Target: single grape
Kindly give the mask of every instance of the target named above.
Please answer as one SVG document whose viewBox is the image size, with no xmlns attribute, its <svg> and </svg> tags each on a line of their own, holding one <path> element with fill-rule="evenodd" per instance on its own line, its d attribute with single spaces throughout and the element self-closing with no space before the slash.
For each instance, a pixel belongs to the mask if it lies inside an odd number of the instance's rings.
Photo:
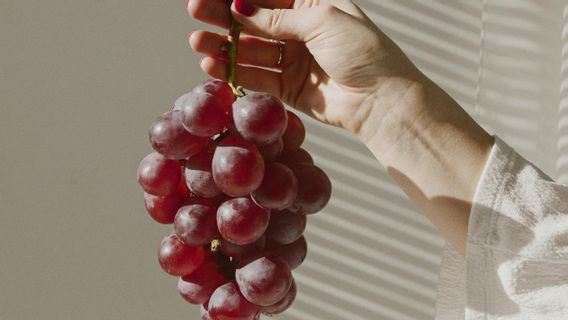
<svg viewBox="0 0 568 320">
<path fill-rule="evenodd" d="M 266 306 L 261 308 L 261 312 L 266 315 L 271 316 L 283 313 L 286 310 L 292 305 L 296 297 L 297 293 L 297 289 L 294 279 L 290 288 L 287 294 L 277 303 L 270 306 Z"/>
<path fill-rule="evenodd" d="M 251 194 L 251 198 L 259 205 L 265 208 L 273 210 L 282 210 L 291 206 L 294 202 L 298 193 L 298 182 L 293 172 L 287 167 L 279 163 L 271 163 L 266 166 L 263 180 L 260 186 Z"/>
<path fill-rule="evenodd" d="M 219 234 L 216 222 L 216 215 L 217 207 L 212 201 L 193 201 L 192 204 L 181 207 L 176 214 L 174 225 L 175 231 L 179 239 L 185 244 L 189 246 L 207 245 L 213 240 L 217 238 Z"/>
<path fill-rule="evenodd" d="M 152 218 L 159 223 L 164 224 L 173 224 L 175 216 L 183 201 L 180 195 L 176 192 L 171 193 L 163 196 L 155 196 L 144 192 L 144 201 L 147 211 Z"/>
<path fill-rule="evenodd" d="M 183 159 L 195 155 L 205 148 L 208 144 L 208 139 L 196 136 L 185 130 L 182 124 L 179 111 L 171 111 L 165 113 L 158 117 L 152 125 L 149 132 L 149 138 L 153 148 L 158 152 L 171 159 Z"/>
<path fill-rule="evenodd" d="M 265 166 L 262 157 L 256 147 L 243 141 L 236 139 L 230 135 L 221 141 L 215 151 L 212 164 L 212 171 L 214 180 L 219 189 L 228 195 L 235 197 L 246 196 L 258 188 L 261 184 L 264 173 Z"/>
<path fill-rule="evenodd" d="M 264 250 L 266 252 L 273 253 L 281 257 L 288 263 L 289 267 L 293 270 L 300 266 L 305 259 L 307 255 L 307 243 L 304 236 L 301 236 L 299 239 L 292 243 L 287 245 L 283 245 L 272 241 L 268 241 Z"/>
<path fill-rule="evenodd" d="M 220 244 L 220 251 L 224 254 L 234 259 L 239 260 L 245 259 L 254 255 L 261 253 L 265 246 L 266 242 L 266 237 L 265 239 L 264 233 L 261 237 L 254 242 L 246 245 L 238 245 L 230 242 L 224 239 L 221 239 Z"/>
<path fill-rule="evenodd" d="M 162 196 L 172 192 L 178 187 L 181 177 L 180 167 L 178 161 L 174 160 L 168 159 L 158 153 L 154 152 L 146 156 L 141 162 L 138 168 L 138 182 L 145 192 L 158 196 Z"/>
<path fill-rule="evenodd" d="M 197 93 L 194 92 L 185 98 L 180 110 L 181 121 L 185 129 L 192 134 L 201 137 L 211 137 L 222 132 L 227 124 L 228 118 L 226 111 L 222 103 L 214 96 L 208 93 L 201 92 Z"/>
<path fill-rule="evenodd" d="M 292 284 L 292 276 L 291 271 L 286 261 L 275 254 L 266 254 L 250 262 L 244 266 L 237 269 L 235 275 L 238 285 L 240 290 L 247 300 L 260 306 L 270 306 L 280 301 L 286 295 Z"/>
<path fill-rule="evenodd" d="M 171 111 L 179 111 L 184 103 L 185 99 L 187 99 L 187 97 L 191 95 L 192 92 L 188 92 L 177 98 Z"/>
<path fill-rule="evenodd" d="M 221 80 L 215 79 L 211 79 L 203 82 L 196 86 L 192 91 L 196 93 L 201 93 L 201 92 L 210 94 L 216 97 L 223 105 L 227 113 L 231 112 L 233 102 L 236 101 L 232 90 L 228 83 Z"/>
<path fill-rule="evenodd" d="M 207 304 L 203 304 L 200 306 L 200 310 L 201 320 L 213 320 L 210 315 L 208 311 L 208 307 Z"/>
<path fill-rule="evenodd" d="M 144 201 L 147 211 L 152 218 L 159 223 L 166 224 L 171 224 L 174 222 L 175 216 L 178 210 L 190 197 L 190 193 L 182 176 L 177 190 L 163 196 L 155 196 L 144 192 Z"/>
<path fill-rule="evenodd" d="M 323 170 L 313 165 L 303 163 L 299 164 L 296 164 L 290 167 L 294 174 L 298 180 L 298 195 L 293 205 L 287 209 L 293 212 L 304 214 L 312 214 L 317 212 L 324 208 L 329 201 L 331 196 L 331 182 Z"/>
<path fill-rule="evenodd" d="M 205 252 L 202 246 L 192 247 L 186 245 L 174 234 L 170 234 L 162 240 L 158 253 L 159 262 L 163 270 L 167 272 L 168 274 L 176 276 L 182 276 L 190 274 L 194 271 L 203 263 L 205 256 Z"/>
<path fill-rule="evenodd" d="M 266 239 L 272 241 L 282 244 L 290 244 L 299 239 L 302 235 L 306 227 L 307 220 L 306 215 L 293 213 L 287 210 L 282 210 L 284 211 L 275 212 L 271 214 L 269 225 L 266 231 Z"/>
<path fill-rule="evenodd" d="M 245 140 L 256 145 L 264 145 L 275 141 L 281 137 L 286 129 L 287 121 L 287 115 L 285 107 L 277 98 L 265 93 L 251 93 L 233 103 L 232 114 L 232 126 L 229 126 L 229 130 L 235 130 Z"/>
<path fill-rule="evenodd" d="M 254 242 L 262 236 L 268 226 L 270 215 L 269 211 L 257 205 L 249 198 L 235 198 L 227 201 L 220 205 L 217 212 L 217 223 L 221 236 L 226 240 L 239 245 L 246 245 Z"/>
<path fill-rule="evenodd" d="M 247 300 L 240 291 L 236 281 L 231 281 L 217 288 L 212 295 L 208 305 L 208 311 L 211 318 L 219 320 L 253 320 L 260 314 L 260 310 L 259 306 L 252 303 Z"/>
<path fill-rule="evenodd" d="M 285 154 L 282 155 L 277 161 L 290 167 L 298 163 L 305 163 L 314 164 L 314 161 L 310 154 L 305 150 L 301 148 L 298 149 L 298 150 Z"/>
<path fill-rule="evenodd" d="M 192 304 L 204 304 L 209 300 L 215 289 L 224 284 L 227 280 L 224 275 L 219 271 L 220 267 L 215 259 L 209 258 L 204 261 L 199 268 L 198 268 L 190 274 L 179 278 L 178 283 L 178 290 L 181 296 L 187 301 Z"/>
<path fill-rule="evenodd" d="M 188 159 L 185 165 L 185 180 L 190 190 L 198 196 L 206 198 L 212 198 L 221 194 L 221 190 L 217 186 L 214 181 L 212 171 L 212 165 L 213 153 L 208 150 L 203 150 L 202 152 Z"/>
<path fill-rule="evenodd" d="M 283 142 L 283 149 L 282 153 L 285 154 L 293 152 L 299 149 L 305 139 L 306 134 L 306 130 L 304 125 L 300 118 L 294 113 L 290 111 L 287 111 L 288 120 L 286 130 L 282 136 Z"/>
<path fill-rule="evenodd" d="M 259 146 L 258 149 L 262 156 L 266 164 L 267 163 L 274 162 L 281 155 L 283 147 L 283 142 L 281 138 L 280 138 L 274 142 L 267 144 L 268 145 Z"/>
</svg>

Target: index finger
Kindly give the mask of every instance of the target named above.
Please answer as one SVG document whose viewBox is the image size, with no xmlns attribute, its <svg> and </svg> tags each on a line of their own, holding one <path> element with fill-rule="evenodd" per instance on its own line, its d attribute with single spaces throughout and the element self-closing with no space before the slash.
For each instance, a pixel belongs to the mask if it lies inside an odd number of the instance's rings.
<svg viewBox="0 0 568 320">
<path fill-rule="evenodd" d="M 231 20 L 230 11 L 226 0 L 189 0 L 187 3 L 187 10 L 192 17 L 205 23 L 220 27 L 225 29 L 229 29 Z M 294 0 L 247 0 L 250 4 L 266 8 L 273 9 L 277 8 L 286 9 L 292 8 L 294 4 Z"/>
</svg>

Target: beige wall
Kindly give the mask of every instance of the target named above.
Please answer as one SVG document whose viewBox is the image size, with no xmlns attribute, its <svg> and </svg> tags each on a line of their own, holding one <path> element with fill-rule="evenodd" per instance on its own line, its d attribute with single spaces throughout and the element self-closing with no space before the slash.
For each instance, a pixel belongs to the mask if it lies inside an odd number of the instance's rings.
<svg viewBox="0 0 568 320">
<path fill-rule="evenodd" d="M 197 319 L 197 309 L 186 305 L 176 294 L 175 281 L 160 270 L 155 257 L 157 245 L 170 228 L 157 225 L 146 216 L 135 179 L 138 162 L 150 149 L 146 137 L 148 125 L 161 112 L 169 108 L 175 98 L 206 77 L 197 69 L 198 57 L 186 46 L 186 33 L 198 27 L 184 13 L 184 1 L 82 0 L 0 0 L 0 320 L 55 319 Z M 554 176 L 563 174 L 562 141 L 558 137 L 559 102 L 560 12 L 558 6 L 539 5 L 537 1 L 365 1 L 358 1 L 380 25 L 407 50 L 410 56 L 492 132 L 497 132 Z M 327 320 L 398 319 L 433 319 L 436 279 L 442 240 L 428 222 L 421 217 L 362 145 L 345 132 L 320 126 L 310 121 L 307 147 L 334 181 L 334 198 L 325 211 L 311 219 L 307 232 L 310 250 L 307 262 L 296 273 L 300 292 L 295 307 L 279 319 Z"/>
</svg>

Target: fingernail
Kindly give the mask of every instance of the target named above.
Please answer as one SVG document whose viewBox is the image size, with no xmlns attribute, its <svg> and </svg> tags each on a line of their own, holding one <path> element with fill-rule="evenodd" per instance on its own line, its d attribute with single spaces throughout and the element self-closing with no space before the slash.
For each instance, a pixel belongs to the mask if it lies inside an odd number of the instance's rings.
<svg viewBox="0 0 568 320">
<path fill-rule="evenodd" d="M 254 12 L 255 8 L 244 0 L 235 0 L 235 7 L 236 11 L 245 16 L 252 16 Z"/>
<path fill-rule="evenodd" d="M 190 0 L 186 0 L 186 9 L 188 7 L 189 3 Z"/>
</svg>

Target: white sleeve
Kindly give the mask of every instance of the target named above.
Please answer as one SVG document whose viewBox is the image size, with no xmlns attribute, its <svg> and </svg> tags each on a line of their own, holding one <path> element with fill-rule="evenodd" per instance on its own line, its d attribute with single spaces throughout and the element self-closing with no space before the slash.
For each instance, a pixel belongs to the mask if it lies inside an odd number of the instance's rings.
<svg viewBox="0 0 568 320">
<path fill-rule="evenodd" d="M 490 319 L 511 320 L 568 319 L 568 186 L 558 185 L 532 164 L 522 157 L 496 136 L 495 143 L 485 166 L 475 193 L 469 223 L 466 258 L 462 257 L 452 246 L 446 243 L 439 279 L 436 320 L 477 319 Z"/>
</svg>

